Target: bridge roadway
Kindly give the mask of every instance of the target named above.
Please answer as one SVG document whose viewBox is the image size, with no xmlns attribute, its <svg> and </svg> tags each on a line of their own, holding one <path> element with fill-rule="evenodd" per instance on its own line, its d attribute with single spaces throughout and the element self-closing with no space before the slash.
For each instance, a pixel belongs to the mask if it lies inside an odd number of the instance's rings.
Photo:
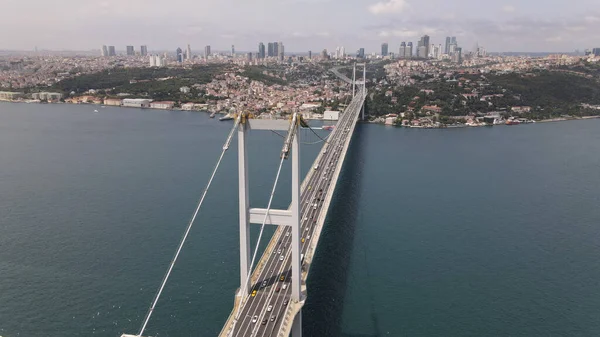
<svg viewBox="0 0 600 337">
<path fill-rule="evenodd" d="M 274 235 L 259 263 L 252 278 L 253 283 L 248 296 L 241 309 L 238 321 L 234 324 L 235 308 L 219 336 L 245 337 L 250 336 L 288 336 L 293 318 L 304 303 L 290 303 L 291 299 L 291 249 L 287 249 L 291 244 L 291 227 L 281 227 Z M 302 264 L 302 282 L 304 286 L 312 258 L 328 208 L 354 127 L 363 103 L 363 96 L 359 92 L 355 97 L 340 118 L 302 185 L 301 194 L 301 250 L 304 257 Z M 307 296 L 304 290 L 302 296 Z"/>
</svg>

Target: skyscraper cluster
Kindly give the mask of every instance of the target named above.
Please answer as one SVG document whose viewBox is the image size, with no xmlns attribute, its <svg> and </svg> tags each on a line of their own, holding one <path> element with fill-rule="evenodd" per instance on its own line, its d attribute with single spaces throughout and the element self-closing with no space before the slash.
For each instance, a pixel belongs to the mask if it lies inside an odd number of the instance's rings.
<svg viewBox="0 0 600 337">
<path fill-rule="evenodd" d="M 167 60 L 166 56 L 154 55 L 150 55 L 149 63 L 150 67 L 163 67 L 167 65 Z"/>
<path fill-rule="evenodd" d="M 109 46 L 103 45 L 101 48 L 101 56 L 103 57 L 116 56 L 116 53 L 115 46 Z M 126 56 L 135 56 L 135 51 L 134 46 L 129 45 L 125 48 L 126 52 Z M 142 56 L 146 56 L 147 54 L 147 46 L 143 44 L 140 48 L 140 55 Z"/>
<path fill-rule="evenodd" d="M 444 48 L 441 44 L 437 45 L 430 43 L 430 37 L 427 35 L 423 35 L 417 43 L 416 50 L 413 50 L 413 42 L 401 42 L 398 54 L 398 57 L 407 59 L 415 57 L 422 59 L 426 59 L 430 58 L 437 59 L 448 58 L 457 63 L 462 63 L 462 48 L 458 47 L 456 37 L 447 37 Z M 387 43 L 383 43 L 381 56 L 386 56 L 387 48 Z M 476 52 L 483 58 L 486 52 L 482 49 Z"/>
<path fill-rule="evenodd" d="M 285 48 L 282 42 L 269 42 L 265 51 L 265 43 L 260 42 L 258 48 L 257 58 L 261 59 L 265 59 L 267 57 L 272 58 L 276 58 L 281 61 L 283 61 L 285 56 Z"/>
</svg>

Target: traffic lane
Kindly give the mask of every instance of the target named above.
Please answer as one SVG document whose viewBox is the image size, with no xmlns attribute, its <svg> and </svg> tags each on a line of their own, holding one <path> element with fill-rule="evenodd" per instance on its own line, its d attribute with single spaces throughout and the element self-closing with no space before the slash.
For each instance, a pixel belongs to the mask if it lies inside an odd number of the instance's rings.
<svg viewBox="0 0 600 337">
<path fill-rule="evenodd" d="M 318 179 L 322 179 L 325 175 L 323 170 L 321 170 L 320 174 L 313 174 L 310 181 L 314 183 L 314 180 Z M 331 157 L 334 155 L 330 152 L 328 156 L 325 156 L 328 158 L 321 158 L 323 159 L 319 162 L 323 162 L 326 163 L 331 162 Z M 263 292 L 264 288 L 261 289 L 260 286 L 266 277 L 263 277 L 263 279 L 256 283 L 259 287 L 257 292 Z M 310 193 L 312 199 L 316 199 L 315 198 L 317 194 L 317 189 L 315 188 L 313 193 Z M 311 226 L 312 228 L 313 224 L 309 222 L 311 221 L 310 220 L 306 220 L 304 221 L 309 223 L 304 223 L 302 227 L 307 226 Z M 259 308 L 264 306 L 263 297 L 265 296 L 261 296 Z M 306 252 L 308 245 L 301 244 L 302 248 L 302 251 Z M 272 278 L 276 275 L 271 275 L 271 278 L 266 279 L 268 280 L 268 281 L 272 286 L 273 282 Z M 336 132 L 336 137 L 335 141 L 333 145 L 339 144 L 337 134 L 340 132 Z M 264 273 L 268 274 L 272 274 L 273 270 L 269 270 Z M 253 316 L 254 315 L 255 311 L 254 311 L 253 315 L 248 315 L 247 319 L 251 321 L 251 316 Z M 289 261 L 291 266 L 291 262 L 287 258 L 284 260 L 288 260 L 285 264 L 287 266 Z M 274 262 L 275 260 L 276 262 L 277 256 L 271 258 Z M 347 123 L 341 123 L 344 128 L 345 128 Z M 318 212 L 322 211 L 321 210 L 321 208 L 320 204 L 318 208 Z M 308 204 L 312 205 L 313 200 L 310 200 Z M 329 186 L 329 182 L 326 183 L 322 185 L 324 185 Z M 335 159 L 336 159 L 340 156 L 336 154 Z M 309 213 L 310 212 L 311 208 L 309 207 Z M 314 229 L 309 232 L 314 232 Z M 337 127 L 335 131 L 339 130 Z M 342 129 L 342 134 L 345 134 L 344 133 Z M 321 186 L 321 183 L 317 185 Z M 267 287 L 268 290 L 271 287 Z M 271 269 L 269 268 L 264 268 L 267 269 Z M 289 275 L 289 271 L 287 274 Z M 256 302 L 255 300 L 252 302 Z M 286 242 L 288 241 L 287 239 Z"/>
<path fill-rule="evenodd" d="M 309 210 L 309 214 L 305 214 L 304 217 L 308 219 L 302 234 L 305 238 L 307 232 L 314 236 L 315 227 L 316 227 L 312 219 L 322 212 L 323 198 L 323 194 L 319 192 L 319 189 L 327 189 L 332 181 L 323 179 L 323 178 L 331 175 L 325 172 L 328 171 L 324 166 L 315 177 L 318 181 L 318 189 L 316 186 L 312 195 L 313 199 L 308 202 L 312 205 L 317 202 L 317 208 L 311 207 Z M 275 316 L 275 320 L 271 321 L 272 314 L 267 316 L 268 320 L 264 326 L 259 328 L 256 335 L 259 336 L 270 336 L 272 332 L 279 329 L 282 322 L 279 318 L 286 312 L 283 310 L 287 307 L 283 305 L 286 298 L 289 303 L 289 298 L 286 293 L 286 296 L 281 296 L 274 301 L 270 301 L 267 305 L 273 305 L 273 312 L 278 312 L 280 315 Z M 336 156 L 333 152 L 328 157 L 324 164 L 337 163 Z M 310 240 L 305 240 L 301 248 L 302 254 L 306 254 L 310 246 L 309 244 Z M 286 261 L 286 265 L 287 269 L 286 276 L 291 275 L 291 261 Z M 286 278 L 286 282 L 289 282 L 289 278 Z M 333 145 L 338 145 L 335 141 Z"/>
</svg>

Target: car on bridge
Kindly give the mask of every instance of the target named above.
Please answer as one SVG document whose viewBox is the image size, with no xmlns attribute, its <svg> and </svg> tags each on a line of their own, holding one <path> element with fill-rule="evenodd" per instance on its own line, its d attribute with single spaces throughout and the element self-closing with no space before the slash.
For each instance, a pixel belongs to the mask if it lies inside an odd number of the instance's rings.
<svg viewBox="0 0 600 337">
<path fill-rule="evenodd" d="M 252 297 L 256 296 L 257 290 L 253 290 L 252 294 L 251 295 Z"/>
<path fill-rule="evenodd" d="M 252 317 L 252 322 L 253 324 L 257 322 L 258 318 L 259 317 L 255 315 L 255 316 Z"/>
</svg>

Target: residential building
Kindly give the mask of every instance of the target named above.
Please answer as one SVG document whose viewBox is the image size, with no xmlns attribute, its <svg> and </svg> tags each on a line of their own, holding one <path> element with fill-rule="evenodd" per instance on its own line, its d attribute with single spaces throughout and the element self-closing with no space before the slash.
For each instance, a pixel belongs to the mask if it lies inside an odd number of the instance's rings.
<svg viewBox="0 0 600 337">
<path fill-rule="evenodd" d="M 180 87 L 180 89 L 179 89 L 181 93 L 188 94 L 190 92 L 190 88 L 186 86 L 182 86 L 184 87 Z"/>
<path fill-rule="evenodd" d="M 49 92 L 40 92 L 38 93 L 32 93 L 31 95 L 32 99 L 43 100 L 52 101 L 56 101 L 60 100 L 63 96 L 61 93 Z"/>
<path fill-rule="evenodd" d="M 423 35 L 425 36 L 422 36 L 418 43 L 417 50 L 417 57 L 426 58 L 427 58 L 429 54 L 430 42 L 429 44 L 430 38 L 428 35 Z M 421 47 L 425 47 L 424 48 L 423 52 L 421 52 Z"/>
</svg>

